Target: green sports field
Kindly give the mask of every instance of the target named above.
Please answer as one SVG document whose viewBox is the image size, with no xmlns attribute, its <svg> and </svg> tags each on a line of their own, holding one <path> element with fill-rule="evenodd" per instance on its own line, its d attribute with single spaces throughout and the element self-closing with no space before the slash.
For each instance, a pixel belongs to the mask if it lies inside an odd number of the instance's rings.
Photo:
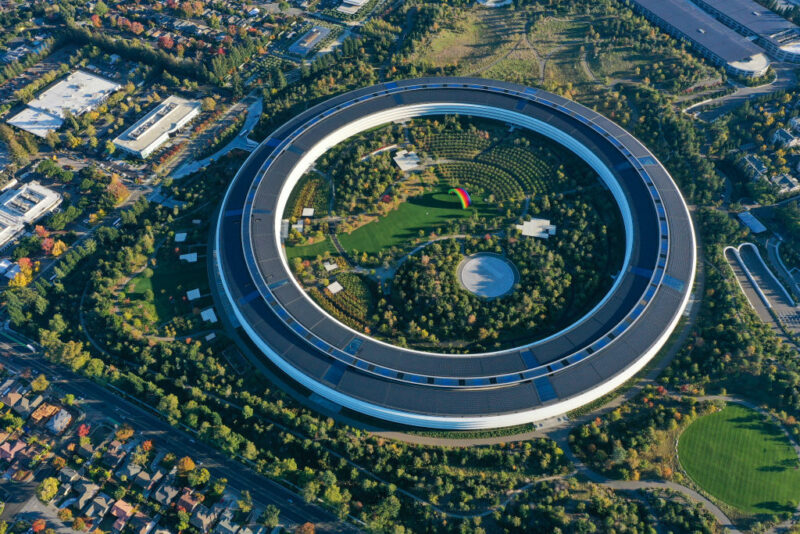
<svg viewBox="0 0 800 534">
<path fill-rule="evenodd" d="M 776 424 L 763 418 L 758 412 L 733 404 L 718 412 L 699 418 L 688 427 L 679 438 L 678 449 L 681 465 L 693 480 L 706 491 L 730 505 L 748 514 L 772 514 L 795 509 L 800 498 L 800 470 L 797 455 L 784 434 Z"/>
<path fill-rule="evenodd" d="M 456 195 L 448 193 L 449 186 L 442 184 L 433 190 L 404 202 L 396 209 L 376 221 L 361 227 L 349 234 L 342 233 L 338 235 L 339 240 L 345 250 L 376 254 L 385 249 L 395 246 L 400 248 L 409 247 L 414 239 L 420 237 L 418 231 L 422 230 L 426 236 L 438 228 L 446 228 L 448 224 L 456 220 L 471 217 L 475 210 L 481 216 L 497 213 L 481 200 L 473 197 L 473 205 L 467 209 L 463 209 Z"/>
</svg>

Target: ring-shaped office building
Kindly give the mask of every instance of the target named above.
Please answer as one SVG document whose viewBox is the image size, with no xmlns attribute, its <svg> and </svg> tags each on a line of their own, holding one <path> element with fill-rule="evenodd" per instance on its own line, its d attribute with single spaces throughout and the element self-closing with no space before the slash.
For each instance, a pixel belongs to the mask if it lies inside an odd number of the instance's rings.
<svg viewBox="0 0 800 534">
<path fill-rule="evenodd" d="M 423 78 L 384 83 L 343 94 L 298 114 L 264 140 L 237 172 L 223 200 L 217 221 L 214 261 L 226 313 L 249 337 L 263 355 L 303 387 L 337 405 L 378 419 L 421 427 L 447 429 L 494 428 L 536 421 L 563 414 L 614 390 L 641 369 L 662 348 L 687 306 L 695 275 L 695 237 L 687 206 L 669 173 L 642 143 L 612 121 L 581 105 L 545 91 L 508 83 L 477 78 Z M 352 329 L 330 316 L 307 295 L 291 273 L 281 238 L 281 220 L 289 195 L 300 178 L 324 152 L 355 134 L 390 122 L 435 115 L 463 115 L 497 120 L 536 132 L 560 144 L 593 167 L 620 207 L 626 238 L 624 263 L 609 292 L 585 315 L 556 334 L 514 348 L 483 354 L 442 354 L 397 347 Z"/>
</svg>

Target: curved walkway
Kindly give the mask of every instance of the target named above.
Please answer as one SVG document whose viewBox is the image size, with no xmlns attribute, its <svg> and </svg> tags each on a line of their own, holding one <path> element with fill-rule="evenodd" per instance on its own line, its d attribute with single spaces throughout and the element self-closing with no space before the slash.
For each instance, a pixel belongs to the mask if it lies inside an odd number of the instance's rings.
<svg viewBox="0 0 800 534">
<path fill-rule="evenodd" d="M 700 108 L 696 115 L 699 119 L 710 122 L 751 99 L 782 90 L 786 90 L 794 86 L 798 80 L 793 65 L 779 64 L 775 66 L 776 78 L 768 83 L 760 86 L 752 87 L 740 86 L 734 93 L 702 101 L 683 109 L 687 113 L 694 114 L 692 110 Z M 716 106 L 711 109 L 702 110 L 708 106 Z"/>
</svg>

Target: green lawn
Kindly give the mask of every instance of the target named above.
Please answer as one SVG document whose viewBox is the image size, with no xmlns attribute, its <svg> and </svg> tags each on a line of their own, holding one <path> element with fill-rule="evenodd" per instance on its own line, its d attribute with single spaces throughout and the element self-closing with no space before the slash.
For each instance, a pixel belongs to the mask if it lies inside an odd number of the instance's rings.
<svg viewBox="0 0 800 534">
<path fill-rule="evenodd" d="M 749 514 L 772 514 L 795 509 L 800 498 L 800 472 L 797 455 L 781 430 L 775 423 L 766 421 L 760 414 L 752 410 L 732 404 L 721 411 L 699 418 L 688 427 L 679 438 L 678 449 L 681 464 L 692 479 L 706 491 L 732 506 Z"/>
<path fill-rule="evenodd" d="M 330 252 L 331 254 L 335 254 L 336 250 L 329 236 L 325 236 L 325 240 L 309 245 L 304 245 L 286 246 L 285 248 L 287 259 L 289 261 L 296 257 L 299 257 L 303 260 L 313 260 L 318 256 L 322 256 L 326 252 Z"/>
<path fill-rule="evenodd" d="M 464 211 L 455 195 L 447 193 L 449 186 L 442 184 L 430 192 L 409 199 L 397 208 L 378 220 L 361 227 L 349 234 L 341 233 L 338 238 L 344 249 L 350 251 L 355 250 L 373 255 L 387 248 L 395 246 L 402 249 L 409 247 L 414 239 L 419 237 L 419 231 L 423 229 L 425 237 L 438 228 L 446 228 L 450 221 L 471 217 L 476 210 L 482 217 L 497 213 L 476 196 L 472 198 L 474 204 Z"/>
<path fill-rule="evenodd" d="M 157 318 L 156 323 L 162 323 L 168 321 L 177 315 L 183 315 L 191 311 L 191 305 L 182 299 L 190 289 L 199 288 L 202 295 L 208 295 L 210 291 L 207 276 L 206 258 L 198 258 L 198 262 L 191 264 L 179 260 L 173 250 L 168 247 L 162 247 L 157 256 L 157 263 L 153 270 L 153 278 L 147 278 L 140 273 L 133 281 L 133 291 L 129 296 L 134 300 L 142 300 L 144 292 L 149 289 L 153 291 L 154 298 L 153 302 L 148 304 L 153 305 Z M 201 299 L 190 304 L 198 305 L 206 301 Z M 201 248 L 196 251 L 203 256 L 205 251 Z"/>
</svg>

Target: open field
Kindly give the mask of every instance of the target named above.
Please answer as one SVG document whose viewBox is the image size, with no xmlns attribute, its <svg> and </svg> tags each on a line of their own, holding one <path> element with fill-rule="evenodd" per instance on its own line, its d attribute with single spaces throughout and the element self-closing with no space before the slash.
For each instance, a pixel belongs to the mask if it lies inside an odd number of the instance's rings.
<svg viewBox="0 0 800 534">
<path fill-rule="evenodd" d="M 148 277 L 143 274 L 137 275 L 132 281 L 132 290 L 128 294 L 129 298 L 144 307 L 155 324 L 161 324 L 191 312 L 193 306 L 199 306 L 208 300 L 202 298 L 191 303 L 184 300 L 187 291 L 198 288 L 202 295 L 209 295 L 209 288 L 205 258 L 199 258 L 197 263 L 191 264 L 178 260 L 176 253 L 167 247 L 162 247 L 157 256 L 157 262 L 153 269 L 153 277 Z M 153 295 L 152 301 L 146 298 L 146 293 L 149 289 Z M 198 253 L 203 254 L 202 249 Z"/>
<path fill-rule="evenodd" d="M 441 184 L 432 190 L 420 196 L 411 198 L 396 209 L 378 220 L 361 227 L 348 234 L 338 234 L 339 241 L 346 250 L 376 254 L 387 248 L 409 246 L 414 239 L 426 236 L 438 228 L 444 228 L 455 220 L 470 218 L 475 211 L 481 216 L 491 215 L 493 211 L 487 204 L 478 198 L 473 198 L 473 206 L 466 210 L 462 209 L 460 202 L 456 196 L 448 193 L 449 185 Z M 424 236 L 419 236 L 421 230 Z"/>
<path fill-rule="evenodd" d="M 678 449 L 681 464 L 692 479 L 706 491 L 728 504 L 748 514 L 772 514 L 794 510 L 800 500 L 800 471 L 797 454 L 779 427 L 755 411 L 736 405 L 730 405 L 721 411 L 699 418 L 688 427 L 679 438 Z"/>
<path fill-rule="evenodd" d="M 682 91 L 692 85 L 696 79 L 709 81 L 720 78 L 713 68 L 696 62 L 691 68 L 691 76 L 681 72 L 679 66 L 684 60 L 668 39 L 648 40 L 648 45 L 640 46 L 627 39 L 596 33 L 600 22 L 615 19 L 600 7 L 591 6 L 572 14 L 536 6 L 514 10 L 502 9 L 488 11 L 479 7 L 461 11 L 452 25 L 431 34 L 425 46 L 419 47 L 414 59 L 425 65 L 437 68 L 452 67 L 458 75 L 477 75 L 555 90 L 573 98 L 590 100 L 606 87 L 619 83 L 640 84 L 648 77 L 660 88 L 669 92 Z M 654 66 L 658 66 L 658 75 L 653 72 Z"/>
<path fill-rule="evenodd" d="M 285 250 L 286 252 L 287 260 L 291 260 L 296 257 L 299 257 L 303 260 L 310 260 L 322 255 L 326 252 L 335 253 L 335 249 L 330 237 L 326 236 L 324 240 L 313 244 L 304 245 L 286 246 Z"/>
</svg>

